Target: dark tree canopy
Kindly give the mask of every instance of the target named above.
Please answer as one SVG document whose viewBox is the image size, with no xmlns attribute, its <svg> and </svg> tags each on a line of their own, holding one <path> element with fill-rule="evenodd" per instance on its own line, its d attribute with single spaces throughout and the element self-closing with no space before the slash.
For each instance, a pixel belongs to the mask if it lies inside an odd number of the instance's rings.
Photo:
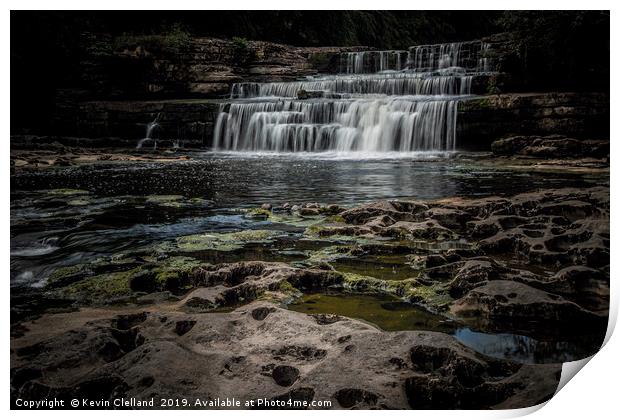
<svg viewBox="0 0 620 420">
<path fill-rule="evenodd" d="M 608 11 L 513 11 L 504 13 L 498 22 L 501 29 L 510 33 L 517 48 L 518 74 L 531 89 L 544 90 L 556 89 L 565 90 L 596 90 L 609 91 L 610 39 L 610 16 Z"/>
</svg>

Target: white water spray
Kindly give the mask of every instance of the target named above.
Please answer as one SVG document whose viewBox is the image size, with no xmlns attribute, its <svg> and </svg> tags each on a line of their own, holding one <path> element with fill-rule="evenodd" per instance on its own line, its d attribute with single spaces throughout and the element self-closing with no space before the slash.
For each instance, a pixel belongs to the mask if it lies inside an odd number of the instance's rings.
<svg viewBox="0 0 620 420">
<path fill-rule="evenodd" d="M 366 51 L 341 54 L 341 74 L 309 78 L 300 81 L 264 83 L 239 83 L 232 86 L 230 103 L 221 106 L 214 133 L 214 149 L 225 151 L 283 152 L 370 152 L 453 151 L 456 147 L 457 108 L 459 100 L 471 94 L 473 74 L 489 70 L 489 63 L 484 56 L 488 47 L 480 41 L 474 42 L 415 46 L 406 51 Z"/>
<path fill-rule="evenodd" d="M 153 121 L 147 124 L 145 138 L 141 139 L 137 144 L 136 149 L 141 149 L 144 143 L 148 141 L 153 141 L 153 150 L 156 150 L 157 146 L 157 139 L 152 137 L 156 132 L 161 127 L 159 123 L 160 117 L 161 114 L 158 113 Z"/>
</svg>

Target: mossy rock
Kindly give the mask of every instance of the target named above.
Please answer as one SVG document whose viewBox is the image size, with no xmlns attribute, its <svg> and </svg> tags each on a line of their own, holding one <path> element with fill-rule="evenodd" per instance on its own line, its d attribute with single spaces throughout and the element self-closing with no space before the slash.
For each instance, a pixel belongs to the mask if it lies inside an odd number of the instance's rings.
<svg viewBox="0 0 620 420">
<path fill-rule="evenodd" d="M 312 251 L 306 261 L 311 264 L 328 263 L 344 257 L 348 256 L 351 249 L 351 246 L 335 245 L 331 246 L 325 247 L 315 251 Z"/>
<path fill-rule="evenodd" d="M 151 195 L 146 199 L 145 203 L 148 205 L 153 205 L 163 207 L 177 208 L 192 207 L 199 207 L 207 205 L 210 201 L 199 198 L 187 198 L 181 195 Z"/>
<path fill-rule="evenodd" d="M 245 211 L 245 216 L 248 217 L 253 218 L 266 219 L 272 216 L 272 212 L 269 210 L 261 208 L 253 208 Z"/>
<path fill-rule="evenodd" d="M 286 293 L 295 293 L 300 292 L 295 287 L 291 285 L 291 283 L 285 280 L 279 283 L 279 290 Z"/>
<path fill-rule="evenodd" d="M 271 243 L 275 237 L 283 235 L 281 232 L 266 230 L 246 230 L 230 233 L 209 233 L 190 235 L 177 238 L 177 246 L 180 251 L 193 252 L 209 250 L 226 251 L 234 251 L 243 248 L 244 245 L 250 243 Z"/>
<path fill-rule="evenodd" d="M 296 227 L 308 227 L 325 221 L 324 216 L 303 216 L 296 214 L 282 213 L 278 213 L 262 208 L 254 208 L 245 210 L 245 217 L 271 221 L 271 223 L 283 224 Z"/>
<path fill-rule="evenodd" d="M 68 205 L 73 206 L 86 206 L 92 204 L 91 201 L 81 198 L 77 199 L 74 199 L 67 202 Z"/>
<path fill-rule="evenodd" d="M 437 285 L 427 286 L 420 283 L 415 279 L 395 280 L 384 280 L 358 274 L 350 273 L 341 273 L 344 277 L 344 284 L 345 288 L 358 292 L 371 293 L 384 293 L 391 294 L 402 297 L 412 302 L 417 303 L 437 312 L 442 312 L 446 310 L 453 300 L 441 285 Z"/>
<path fill-rule="evenodd" d="M 135 274 L 139 273 L 140 269 L 134 269 L 128 271 L 105 274 L 90 277 L 65 287 L 59 290 L 58 294 L 64 298 L 80 301 L 109 303 L 112 300 L 131 296 L 135 294 L 130 285 L 130 281 Z"/>
<path fill-rule="evenodd" d="M 177 256 L 163 260 L 138 263 L 136 259 L 129 258 L 123 254 L 115 257 L 98 259 L 91 263 L 59 268 L 53 272 L 48 281 L 48 288 L 57 289 L 54 293 L 66 298 L 82 301 L 91 301 L 104 302 L 122 297 L 129 297 L 139 293 L 151 293 L 163 291 L 170 291 L 174 293 L 183 292 L 193 286 L 192 272 L 195 268 L 205 265 L 200 261 L 189 257 Z"/>
<path fill-rule="evenodd" d="M 85 195 L 89 195 L 90 193 L 89 191 L 85 190 L 63 188 L 65 189 L 57 189 L 47 190 L 46 192 L 51 195 L 60 196 L 66 196 Z"/>
<path fill-rule="evenodd" d="M 394 293 L 396 283 L 403 283 L 401 282 L 379 279 L 366 275 L 347 272 L 342 272 L 344 279 L 343 285 L 349 289 L 366 292 L 383 292 Z"/>
<path fill-rule="evenodd" d="M 201 261 L 192 258 L 180 256 L 175 256 L 160 262 L 161 265 L 154 269 L 155 276 L 154 283 L 160 290 L 168 290 L 177 293 L 182 291 L 192 289 L 194 282 L 191 274 L 195 269 L 204 265 Z"/>
<path fill-rule="evenodd" d="M 355 237 L 351 236 L 338 235 L 336 232 L 338 233 L 337 226 L 333 226 L 320 224 L 316 224 L 308 227 L 304 232 L 304 235 L 312 237 L 328 237 L 332 238 L 340 236 L 345 237 L 349 239 L 353 239 Z"/>
<path fill-rule="evenodd" d="M 340 215 L 338 214 L 327 217 L 325 220 L 326 223 L 338 223 L 342 224 L 346 223 L 345 219 Z"/>
<path fill-rule="evenodd" d="M 268 219 L 273 223 L 278 223 L 296 227 L 310 227 L 325 221 L 325 218 L 321 216 L 302 216 L 294 214 L 272 214 Z"/>
<path fill-rule="evenodd" d="M 409 287 L 407 292 L 403 296 L 412 302 L 421 304 L 433 310 L 441 312 L 446 311 L 453 300 L 445 289 L 439 285 L 426 286 L 418 283 Z"/>
<path fill-rule="evenodd" d="M 191 257 L 181 256 L 175 256 L 162 261 L 160 262 L 166 270 L 181 272 L 186 272 L 190 271 L 204 264 L 200 261 Z"/>
<path fill-rule="evenodd" d="M 59 287 L 69 285 L 67 284 L 73 283 L 82 279 L 87 275 L 92 274 L 92 270 L 90 270 L 86 264 L 76 264 L 78 265 L 60 267 L 53 271 L 48 278 L 46 287 Z"/>
</svg>

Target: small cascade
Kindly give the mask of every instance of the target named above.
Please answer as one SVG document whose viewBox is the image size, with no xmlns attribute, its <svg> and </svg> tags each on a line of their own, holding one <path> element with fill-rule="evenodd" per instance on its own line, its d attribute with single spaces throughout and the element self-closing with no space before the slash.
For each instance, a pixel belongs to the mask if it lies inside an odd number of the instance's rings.
<svg viewBox="0 0 620 420">
<path fill-rule="evenodd" d="M 467 87 L 463 88 L 463 83 L 467 84 L 468 76 L 458 74 L 458 70 L 450 73 L 446 72 L 424 73 L 411 73 L 407 72 L 388 74 L 375 74 L 348 76 L 334 75 L 294 82 L 250 83 L 240 83 L 232 85 L 231 98 L 279 97 L 294 98 L 300 90 L 320 92 L 323 97 L 339 98 L 360 95 L 457 95 L 467 91 Z"/>
<path fill-rule="evenodd" d="M 340 74 L 311 77 L 299 81 L 260 83 L 237 83 L 232 86 L 230 103 L 222 104 L 217 119 L 214 134 L 214 149 L 225 151 L 318 152 L 326 151 L 349 152 L 384 152 L 451 151 L 456 149 L 456 127 L 458 102 L 464 97 L 471 95 L 472 83 L 475 74 L 491 71 L 491 65 L 486 56 L 488 46 L 480 41 L 417 46 L 405 51 L 365 51 L 341 54 Z"/>
<path fill-rule="evenodd" d="M 375 73 L 389 71 L 399 71 L 404 69 L 407 62 L 407 51 L 401 50 L 390 50 L 388 51 L 367 51 L 344 53 L 341 57 L 340 72 L 350 74 Z"/>
<path fill-rule="evenodd" d="M 481 41 L 469 41 L 444 44 L 434 44 L 415 46 L 409 49 L 407 61 L 407 68 L 419 72 L 425 72 L 451 68 L 459 68 L 466 71 L 481 72 L 488 72 L 492 71 L 487 55 L 489 48 L 489 44 Z"/>
<path fill-rule="evenodd" d="M 159 112 L 153 121 L 147 124 L 145 137 L 138 142 L 136 149 L 141 149 L 144 143 L 148 141 L 153 141 L 153 150 L 157 149 L 157 139 L 153 137 L 156 132 L 161 128 L 159 122 L 161 114 Z"/>
</svg>

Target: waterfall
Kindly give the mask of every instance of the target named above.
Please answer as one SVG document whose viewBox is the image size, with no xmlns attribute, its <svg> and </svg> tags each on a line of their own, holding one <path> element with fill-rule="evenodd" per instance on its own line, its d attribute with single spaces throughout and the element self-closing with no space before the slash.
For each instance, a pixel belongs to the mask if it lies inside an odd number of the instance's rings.
<svg viewBox="0 0 620 420">
<path fill-rule="evenodd" d="M 481 41 L 470 41 L 468 42 L 462 42 L 443 44 L 434 44 L 414 46 L 409 49 L 407 60 L 407 68 L 417 71 L 431 71 L 456 67 L 470 71 L 485 72 L 491 71 L 490 65 L 487 56 L 489 49 L 489 44 Z"/>
<path fill-rule="evenodd" d="M 270 83 L 243 83 L 233 84 L 230 98 L 274 97 L 296 97 L 299 90 L 322 92 L 322 96 L 343 96 L 376 94 L 387 95 L 459 95 L 462 91 L 463 79 L 470 76 L 436 73 L 403 73 L 338 76 L 328 76 L 306 80 L 306 81 Z"/>
<path fill-rule="evenodd" d="M 455 149 L 455 133 L 457 100 L 439 100 L 432 98 L 400 97 L 385 97 L 387 98 L 328 101 L 277 100 L 266 102 L 232 103 L 228 112 L 220 112 L 216 126 L 215 148 L 221 150 L 274 151 L 278 152 L 359 151 L 379 151 L 450 150 Z"/>
<path fill-rule="evenodd" d="M 386 51 L 365 51 L 345 53 L 341 56 L 341 62 L 340 69 L 341 73 L 353 74 L 382 72 L 390 70 L 398 71 L 404 69 L 403 64 L 403 56 L 406 62 L 407 51 L 392 50 Z"/>
<path fill-rule="evenodd" d="M 153 135 L 160 127 L 159 121 L 161 114 L 158 113 L 153 121 L 147 124 L 146 130 L 145 137 L 138 142 L 136 149 L 140 149 L 145 142 L 149 141 L 153 141 L 153 149 L 155 150 L 157 147 L 157 139 L 152 138 Z"/>
<path fill-rule="evenodd" d="M 488 45 L 479 41 L 415 46 L 408 50 L 364 51 L 341 54 L 340 74 L 317 76 L 295 81 L 262 83 L 247 82 L 231 85 L 230 102 L 221 105 L 214 131 L 214 149 L 228 151 L 314 152 L 328 151 L 349 152 L 377 152 L 450 151 L 456 148 L 456 127 L 458 103 L 461 98 L 471 94 L 472 82 L 475 74 L 490 71 L 491 65 L 486 57 Z"/>
</svg>

